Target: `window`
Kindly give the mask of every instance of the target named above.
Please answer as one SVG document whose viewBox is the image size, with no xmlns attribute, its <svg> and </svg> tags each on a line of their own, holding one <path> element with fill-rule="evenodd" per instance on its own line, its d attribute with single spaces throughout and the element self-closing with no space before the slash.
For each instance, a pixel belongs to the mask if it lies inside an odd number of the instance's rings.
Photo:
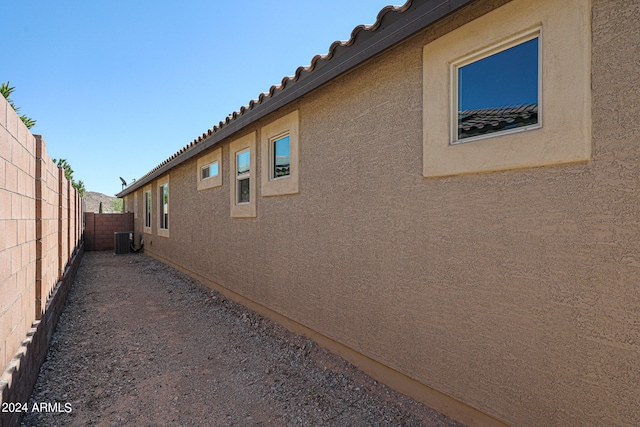
<svg viewBox="0 0 640 427">
<path fill-rule="evenodd" d="M 217 176 L 219 172 L 218 167 L 218 161 L 213 163 L 205 166 L 201 168 L 201 180 L 203 180 Z"/>
<path fill-rule="evenodd" d="M 159 229 L 168 229 L 168 211 L 169 201 L 168 182 L 159 187 L 159 192 L 158 196 L 159 204 Z"/>
<path fill-rule="evenodd" d="M 455 122 L 450 128 L 454 130 L 451 143 L 468 142 L 500 134 L 540 128 L 539 111 L 539 91 L 540 87 L 539 58 L 539 31 L 521 38 L 496 48 L 479 56 L 475 55 L 452 65 L 452 81 L 456 83 L 453 97 L 455 108 L 452 116 Z"/>
<path fill-rule="evenodd" d="M 261 157 L 261 196 L 275 196 L 299 193 L 299 114 L 296 110 L 261 128 L 261 153 L 265 153 Z"/>
<path fill-rule="evenodd" d="M 423 176 L 428 178 L 536 167 L 588 161 L 591 156 L 591 37 L 589 0 L 531 2 L 527 0 L 514 0 L 455 29 L 425 45 L 422 54 L 423 76 Z"/>
<path fill-rule="evenodd" d="M 230 193 L 231 217 L 236 218 L 251 218 L 256 217 L 256 182 L 255 178 L 256 164 L 256 131 L 230 143 L 230 160 L 231 178 Z"/>
<path fill-rule="evenodd" d="M 290 176 L 290 135 L 280 136 L 272 140 L 270 146 L 271 150 L 271 164 L 270 173 L 271 179 L 276 179 Z"/>
<path fill-rule="evenodd" d="M 219 148 L 197 159 L 197 189 L 200 191 L 222 186 L 222 150 Z"/>
<path fill-rule="evenodd" d="M 250 149 L 247 149 L 239 153 L 236 153 L 236 178 L 237 182 L 236 186 L 237 190 L 236 195 L 236 204 L 250 203 Z"/>
<path fill-rule="evenodd" d="M 151 220 L 152 214 L 151 195 L 151 191 L 145 191 L 144 194 L 145 219 L 145 223 L 144 226 L 145 230 L 143 231 L 150 233 L 151 231 Z"/>
<path fill-rule="evenodd" d="M 157 191 L 158 219 L 157 235 L 163 237 L 169 237 L 169 204 L 170 200 L 169 187 L 170 187 L 169 176 L 165 176 L 158 181 Z"/>
</svg>

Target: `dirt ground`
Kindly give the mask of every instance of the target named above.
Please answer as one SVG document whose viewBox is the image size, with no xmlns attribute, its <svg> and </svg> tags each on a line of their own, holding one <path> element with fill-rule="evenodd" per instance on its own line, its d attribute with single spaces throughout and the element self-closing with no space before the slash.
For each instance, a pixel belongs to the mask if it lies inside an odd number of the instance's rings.
<svg viewBox="0 0 640 427">
<path fill-rule="evenodd" d="M 23 419 L 23 426 L 414 426 L 463 426 L 375 381 L 348 363 L 314 344 L 213 291 L 187 276 L 143 254 L 118 256 L 105 252 L 87 252 L 84 257 L 28 407 L 41 407 L 43 411 L 28 411 Z"/>
</svg>

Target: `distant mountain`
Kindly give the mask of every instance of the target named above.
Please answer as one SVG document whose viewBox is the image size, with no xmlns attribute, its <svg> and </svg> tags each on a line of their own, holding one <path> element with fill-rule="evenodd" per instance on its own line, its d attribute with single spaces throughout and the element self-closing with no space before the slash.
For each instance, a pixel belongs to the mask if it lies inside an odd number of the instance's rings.
<svg viewBox="0 0 640 427">
<path fill-rule="evenodd" d="M 98 213 L 99 209 L 100 201 L 103 205 L 103 213 L 108 213 L 121 212 L 122 208 L 121 200 L 118 207 L 113 204 L 120 199 L 108 195 L 96 192 L 86 191 L 84 196 L 85 206 L 85 212 L 91 212 Z"/>
</svg>

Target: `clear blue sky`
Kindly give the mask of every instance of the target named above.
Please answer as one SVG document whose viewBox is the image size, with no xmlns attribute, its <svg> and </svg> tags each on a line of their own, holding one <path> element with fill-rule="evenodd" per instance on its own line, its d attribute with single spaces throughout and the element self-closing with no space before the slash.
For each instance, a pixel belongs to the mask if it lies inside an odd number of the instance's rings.
<svg viewBox="0 0 640 427">
<path fill-rule="evenodd" d="M 50 157 L 67 159 L 74 170 L 74 178 L 85 182 L 85 189 L 113 195 L 121 190 L 120 175 L 128 181 L 139 178 L 181 148 L 287 76 L 293 75 L 297 67 L 309 65 L 314 55 L 326 53 L 334 40 L 348 40 L 355 25 L 374 23 L 378 13 L 386 4 L 403 4 L 404 0 L 329 0 L 296 2 L 269 0 L 251 0 L 240 2 L 213 0 L 54 0 L 16 0 L 3 2 L 0 32 L 3 48 L 0 58 L 0 80 L 17 87 L 11 97 L 22 113 L 38 121 L 31 133 L 44 135 Z"/>
<path fill-rule="evenodd" d="M 498 108 L 517 105 L 538 104 L 538 37 L 465 66 L 459 69 L 459 111 L 471 109 Z"/>
</svg>

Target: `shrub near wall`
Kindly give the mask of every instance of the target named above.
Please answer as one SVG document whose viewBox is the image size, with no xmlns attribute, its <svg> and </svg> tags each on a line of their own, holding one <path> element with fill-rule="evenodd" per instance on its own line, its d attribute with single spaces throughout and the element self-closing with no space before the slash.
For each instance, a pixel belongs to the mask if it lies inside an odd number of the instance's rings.
<svg viewBox="0 0 640 427">
<path fill-rule="evenodd" d="M 25 402 L 30 394 L 70 284 L 82 254 L 82 200 L 46 152 L 46 145 L 42 137 L 32 135 L 4 98 L 0 98 L 0 372 L 5 371 L 0 378 L 0 402 Z M 0 413 L 0 426 L 13 425 L 18 422 L 18 414 Z"/>
</svg>

